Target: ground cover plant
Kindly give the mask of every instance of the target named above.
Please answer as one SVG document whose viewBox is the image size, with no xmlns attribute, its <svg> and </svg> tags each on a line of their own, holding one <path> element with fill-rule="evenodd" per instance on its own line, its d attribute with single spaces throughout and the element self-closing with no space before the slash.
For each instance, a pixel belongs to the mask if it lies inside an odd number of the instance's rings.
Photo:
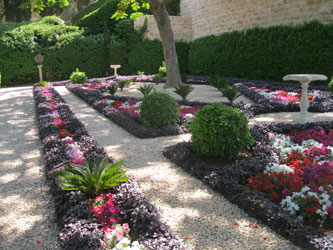
<svg viewBox="0 0 333 250">
<path fill-rule="evenodd" d="M 89 199 L 82 191 L 64 191 L 56 184 L 55 173 L 64 170 L 67 163 L 75 164 L 81 169 L 86 159 L 94 161 L 102 158 L 104 163 L 108 162 L 112 163 L 112 159 L 108 159 L 105 152 L 87 132 L 84 126 L 73 114 L 61 97 L 54 89 L 35 85 L 34 90 L 34 96 L 36 104 L 36 113 L 40 137 L 43 144 L 43 152 L 46 164 L 46 174 L 50 189 L 55 198 L 57 224 L 60 229 L 59 240 L 64 249 L 99 249 L 113 247 L 120 249 L 127 247 L 126 249 L 145 249 L 159 249 L 167 248 L 182 249 L 187 249 L 168 227 L 159 220 L 159 215 L 156 207 L 149 202 L 141 193 L 136 181 L 132 179 Z M 128 236 L 134 241 L 132 244 Z"/>
<path fill-rule="evenodd" d="M 321 122 L 323 123 L 293 124 L 277 124 L 254 126 L 250 131 L 256 142 L 252 148 L 252 156 L 218 168 L 210 163 L 209 159 L 198 156 L 193 149 L 193 144 L 189 141 L 165 148 L 163 154 L 182 168 L 201 180 L 215 190 L 219 192 L 229 200 L 237 205 L 250 215 L 258 219 L 286 238 L 304 249 L 332 249 L 333 234 L 323 234 L 322 228 L 317 228 L 324 218 L 323 228 L 332 228 L 331 210 L 332 200 L 332 151 L 329 147 L 331 136 L 329 131 L 333 129 L 333 122 Z M 310 220 L 310 224 L 304 223 L 312 216 L 314 220 Z M 289 166 L 280 166 L 281 160 Z M 321 141 L 315 141 L 305 142 L 310 138 Z M 291 176 L 302 176 L 302 184 L 300 177 L 291 178 Z M 315 158 L 317 162 L 312 161 L 309 157 Z M 283 152 L 284 156 L 280 157 L 279 152 Z M 277 140 L 272 142 L 272 136 Z M 301 150 L 296 155 L 295 150 Z M 302 147 L 308 146 L 307 151 Z M 292 139 L 281 140 L 288 137 Z M 315 189 L 318 194 L 313 194 Z M 303 220 L 297 216 L 303 216 Z M 274 147 L 280 145 L 278 149 Z M 287 194 L 292 195 L 287 198 Z M 316 221 L 320 217 L 320 222 Z M 290 143 L 294 140 L 295 144 Z M 274 185 L 277 180 L 278 184 Z"/>
<path fill-rule="evenodd" d="M 130 97 L 108 96 L 103 95 L 98 89 L 94 88 L 93 84 L 84 87 L 72 84 L 69 84 L 65 86 L 72 92 L 103 114 L 113 122 L 119 125 L 134 135 L 140 138 L 151 138 L 161 136 L 174 135 L 188 132 L 187 123 L 193 118 L 194 114 L 199 108 L 203 107 L 207 103 L 182 101 L 178 102 L 178 116 L 179 122 L 176 124 L 172 124 L 161 127 L 146 127 L 141 120 L 140 110 L 141 100 Z M 98 86 L 103 86 L 97 84 Z"/>
</svg>

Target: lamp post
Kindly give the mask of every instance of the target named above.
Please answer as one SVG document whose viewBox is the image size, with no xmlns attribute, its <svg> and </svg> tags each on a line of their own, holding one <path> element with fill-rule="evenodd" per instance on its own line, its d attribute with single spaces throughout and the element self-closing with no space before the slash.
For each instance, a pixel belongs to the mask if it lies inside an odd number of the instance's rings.
<svg viewBox="0 0 333 250">
<path fill-rule="evenodd" d="M 109 54 L 110 46 L 110 32 L 108 28 L 106 23 L 104 23 L 104 49 L 105 69 L 105 76 L 109 76 L 109 72 L 110 58 Z"/>
<path fill-rule="evenodd" d="M 39 77 L 41 83 L 43 81 L 42 68 L 42 62 L 44 61 L 44 57 L 41 55 L 39 54 L 35 56 L 34 59 L 37 64 L 38 64 L 37 66 L 39 70 Z"/>
</svg>

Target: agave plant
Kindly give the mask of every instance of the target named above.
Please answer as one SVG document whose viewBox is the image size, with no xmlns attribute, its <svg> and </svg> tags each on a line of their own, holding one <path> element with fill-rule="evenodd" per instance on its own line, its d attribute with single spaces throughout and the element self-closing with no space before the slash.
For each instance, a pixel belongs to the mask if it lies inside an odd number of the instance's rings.
<svg viewBox="0 0 333 250">
<path fill-rule="evenodd" d="M 239 88 L 231 86 L 228 86 L 226 87 L 218 89 L 221 91 L 222 95 L 226 97 L 229 101 L 231 103 L 233 103 L 234 100 L 241 95 L 240 90 Z"/>
<path fill-rule="evenodd" d="M 113 84 L 107 88 L 108 93 L 113 96 L 116 92 L 118 88 L 118 85 L 117 84 Z"/>
<path fill-rule="evenodd" d="M 68 164 L 65 169 L 66 170 L 59 171 L 54 174 L 56 178 L 56 183 L 64 190 L 80 190 L 84 192 L 89 196 L 95 196 L 101 193 L 102 190 L 111 188 L 115 186 L 120 182 L 124 182 L 128 180 L 128 177 L 124 175 L 126 171 L 121 171 L 120 168 L 124 163 L 124 161 L 120 161 L 114 164 L 110 163 L 107 157 L 94 161 L 86 160 L 84 166 L 80 167 L 74 164 Z"/>
<path fill-rule="evenodd" d="M 186 84 L 182 84 L 180 85 L 176 87 L 175 86 L 175 90 L 174 92 L 180 96 L 181 96 L 183 100 L 186 100 L 186 98 L 189 94 L 194 88 L 193 89 L 192 85 Z"/>
<path fill-rule="evenodd" d="M 155 89 L 153 85 L 149 85 L 143 84 L 145 85 L 138 88 L 138 89 L 144 96 L 144 97 L 150 94 L 150 92 L 154 90 Z"/>
</svg>

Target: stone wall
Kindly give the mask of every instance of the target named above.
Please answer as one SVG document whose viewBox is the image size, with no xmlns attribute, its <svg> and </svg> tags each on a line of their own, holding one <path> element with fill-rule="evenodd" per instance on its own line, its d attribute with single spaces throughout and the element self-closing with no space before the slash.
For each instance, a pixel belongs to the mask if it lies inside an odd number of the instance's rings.
<svg viewBox="0 0 333 250">
<path fill-rule="evenodd" d="M 193 35 L 192 26 L 192 18 L 190 17 L 170 16 L 170 20 L 174 35 L 175 40 L 182 40 L 188 42 L 192 41 L 192 33 Z M 144 37 L 152 40 L 155 39 L 160 39 L 159 31 L 158 30 L 154 17 L 151 15 L 148 16 L 148 33 L 147 31 Z M 142 16 L 137 20 L 135 22 L 135 27 L 137 28 L 143 25 L 145 17 L 146 16 Z"/>
<path fill-rule="evenodd" d="M 254 27 L 264 27 L 278 25 L 295 25 L 314 20 L 319 20 L 320 22 L 327 23 L 333 21 L 333 0 L 181 0 L 181 16 L 192 17 L 193 39 L 213 34 L 216 35 L 227 31 L 248 29 Z"/>
</svg>

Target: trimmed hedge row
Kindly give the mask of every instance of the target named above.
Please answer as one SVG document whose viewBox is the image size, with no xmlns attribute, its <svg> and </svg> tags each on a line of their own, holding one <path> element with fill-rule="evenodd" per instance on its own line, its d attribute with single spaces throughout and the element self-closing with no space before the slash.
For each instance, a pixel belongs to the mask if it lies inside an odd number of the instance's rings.
<svg viewBox="0 0 333 250">
<path fill-rule="evenodd" d="M 285 26 L 277 26 L 266 28 L 255 28 L 244 31 L 237 31 L 225 33 L 218 36 L 211 36 L 200 38 L 191 43 L 189 53 L 189 59 L 188 68 L 190 73 L 196 75 L 209 75 L 218 74 L 225 77 L 239 77 L 249 79 L 281 80 L 283 76 L 292 73 L 310 73 L 323 74 L 329 76 L 333 75 L 333 66 L 331 58 L 333 57 L 333 23 L 329 24 L 322 24 L 318 22 L 312 22 L 293 27 Z"/>
<path fill-rule="evenodd" d="M 298 219 L 268 199 L 261 196 L 259 192 L 246 188 L 245 185 L 249 177 L 257 175 L 265 169 L 266 165 L 270 162 L 277 163 L 278 157 L 276 151 L 270 146 L 267 132 L 272 132 L 284 134 L 296 129 L 301 129 L 306 130 L 316 125 L 323 126 L 326 131 L 333 128 L 333 122 L 326 122 L 322 123 L 308 123 L 304 125 L 286 124 L 277 124 L 256 126 L 251 129 L 251 134 L 257 142 L 253 149 L 253 157 L 235 163 L 222 168 L 214 169 L 210 168 L 207 164 L 207 159 L 198 157 L 193 151 L 191 142 L 185 142 L 170 146 L 164 149 L 163 154 L 170 160 L 212 188 L 220 193 L 230 201 L 238 206 L 250 215 L 261 221 L 268 226 L 295 244 L 305 249 L 330 249 L 333 247 L 332 242 L 332 235 L 323 236 L 323 233 L 313 228 L 306 226 Z"/>
<path fill-rule="evenodd" d="M 58 128 L 52 123 L 51 111 L 48 107 L 46 98 L 43 95 L 43 90 L 41 86 L 34 85 L 34 95 L 36 106 L 36 113 L 40 138 L 43 144 L 43 153 L 46 164 L 45 171 L 50 189 L 55 199 L 56 215 L 57 224 L 60 229 L 59 240 L 63 248 L 68 250 L 91 249 L 102 249 L 101 244 L 101 240 L 104 235 L 102 231 L 98 229 L 96 222 L 89 207 L 90 203 L 86 196 L 80 191 L 75 191 L 67 192 L 63 191 L 56 185 L 55 180 L 52 176 L 53 172 L 63 168 L 69 159 L 66 153 L 66 148 L 59 135 Z M 156 207 L 149 202 L 142 194 L 140 189 L 136 181 L 132 179 L 124 183 L 119 184 L 113 191 L 116 205 L 121 207 L 120 217 L 130 226 L 132 239 L 140 241 L 145 247 L 152 250 L 159 249 L 178 249 L 189 250 L 169 228 L 169 227 L 160 221 L 160 216 Z M 75 116 L 59 94 L 51 88 L 52 98 L 56 100 L 56 106 L 62 120 L 65 120 L 65 128 L 73 134 L 73 139 L 79 143 L 84 151 L 85 158 L 92 159 L 103 158 L 106 154 L 104 149 L 99 147 L 97 143 L 88 133 L 84 126 Z"/>
</svg>

